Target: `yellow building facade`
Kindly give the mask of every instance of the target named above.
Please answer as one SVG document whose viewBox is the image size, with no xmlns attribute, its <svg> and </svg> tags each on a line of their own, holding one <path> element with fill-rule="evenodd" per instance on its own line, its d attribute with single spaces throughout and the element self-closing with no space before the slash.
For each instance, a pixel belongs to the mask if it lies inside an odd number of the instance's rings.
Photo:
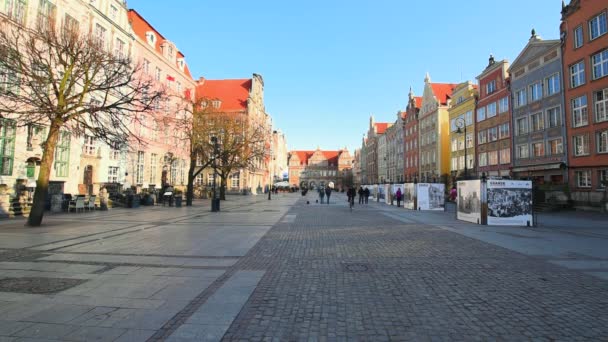
<svg viewBox="0 0 608 342">
<path fill-rule="evenodd" d="M 476 103 L 476 99 L 478 95 L 477 86 L 468 81 L 457 85 L 452 94 L 452 99 L 448 110 L 450 126 L 449 125 L 450 137 L 449 145 L 450 151 L 450 174 L 453 182 L 457 178 L 466 176 L 470 177 L 474 175 L 475 163 L 475 125 L 474 116 Z"/>
</svg>

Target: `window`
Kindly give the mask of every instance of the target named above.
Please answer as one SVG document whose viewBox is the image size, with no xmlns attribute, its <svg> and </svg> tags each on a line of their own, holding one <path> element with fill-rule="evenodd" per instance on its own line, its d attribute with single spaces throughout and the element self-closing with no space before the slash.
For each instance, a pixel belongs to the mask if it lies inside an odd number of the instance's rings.
<svg viewBox="0 0 608 342">
<path fill-rule="evenodd" d="M 593 80 L 598 79 L 608 75 L 608 49 L 606 49 L 594 55 L 592 55 L 591 60 L 593 76 Z"/>
<path fill-rule="evenodd" d="M 84 139 L 83 154 L 89 156 L 94 156 L 96 153 L 96 145 L 95 138 L 91 136 L 85 136 Z"/>
<path fill-rule="evenodd" d="M 570 66 L 570 76 L 571 86 L 572 88 L 577 87 L 585 83 L 584 65 L 584 61 L 581 61 L 577 63 Z"/>
<path fill-rule="evenodd" d="M 119 167 L 114 166 L 110 166 L 108 169 L 108 182 L 111 183 L 118 183 Z"/>
<path fill-rule="evenodd" d="M 14 147 L 16 130 L 16 126 L 13 120 L 4 119 L 0 118 L 0 175 L 4 175 L 11 176 L 14 160 Z"/>
<path fill-rule="evenodd" d="M 503 113 L 508 112 L 509 108 L 509 104 L 508 97 L 506 96 L 499 100 L 499 104 L 498 109 L 499 113 Z"/>
<path fill-rule="evenodd" d="M 111 160 L 118 160 L 120 157 L 121 142 L 114 142 L 108 146 L 110 147 L 109 158 Z"/>
<path fill-rule="evenodd" d="M 547 146 L 548 144 L 548 149 L 549 155 L 559 155 L 563 153 L 563 148 L 562 139 L 560 138 L 561 139 L 556 139 L 548 141 Z"/>
<path fill-rule="evenodd" d="M 580 97 L 572 99 L 571 102 L 573 121 L 572 123 L 573 127 L 577 127 L 584 126 L 588 124 L 587 101 L 586 95 Z"/>
<path fill-rule="evenodd" d="M 477 122 L 480 122 L 486 119 L 486 111 L 485 107 L 482 107 L 477 109 Z"/>
<path fill-rule="evenodd" d="M 472 125 L 473 123 L 473 112 L 471 111 L 467 111 L 465 114 L 465 122 L 467 126 Z"/>
<path fill-rule="evenodd" d="M 466 166 L 470 169 L 472 169 L 474 166 L 474 158 L 475 156 L 470 154 L 468 156 L 467 154 L 468 166 Z"/>
<path fill-rule="evenodd" d="M 64 18 L 63 29 L 64 35 L 73 34 L 78 33 L 79 29 L 79 22 L 74 18 L 68 14 L 66 13 Z"/>
<path fill-rule="evenodd" d="M 499 126 L 499 139 L 501 139 L 506 138 L 510 136 L 510 124 L 508 123 L 504 123 L 500 125 Z"/>
<path fill-rule="evenodd" d="M 27 138 L 27 150 L 32 152 L 33 148 L 40 147 L 44 140 L 45 130 L 44 126 L 40 125 L 33 124 L 29 124 L 27 128 L 28 133 Z"/>
<path fill-rule="evenodd" d="M 478 157 L 479 158 L 479 162 L 478 163 L 480 167 L 487 166 L 487 154 L 485 151 L 484 153 L 480 153 Z"/>
<path fill-rule="evenodd" d="M 587 170 L 585 171 L 576 171 L 575 173 L 576 177 L 577 187 L 582 188 L 589 188 L 592 186 L 591 179 L 591 171 Z"/>
<path fill-rule="evenodd" d="M 594 93 L 595 107 L 595 121 L 598 122 L 608 121 L 608 88 L 601 90 Z"/>
<path fill-rule="evenodd" d="M 606 33 L 607 32 L 607 28 L 606 13 L 604 12 L 595 17 L 589 21 L 589 40 L 593 40 Z"/>
<path fill-rule="evenodd" d="M 600 132 L 597 133 L 597 152 L 600 153 L 608 153 L 608 130 Z"/>
<path fill-rule="evenodd" d="M 494 79 L 486 84 L 486 94 L 489 94 L 487 95 L 494 93 L 496 90 L 496 82 Z"/>
<path fill-rule="evenodd" d="M 536 143 L 532 143 L 532 149 L 534 158 L 535 157 L 542 157 L 545 155 L 544 150 L 544 143 L 542 142 L 538 142 Z"/>
<path fill-rule="evenodd" d="M 136 183 L 139 184 L 143 184 L 144 180 L 144 163 L 145 153 L 142 151 L 138 151 L 137 154 L 137 158 L 136 179 Z"/>
<path fill-rule="evenodd" d="M 116 37 L 115 48 L 115 55 L 119 57 L 119 58 L 123 58 L 125 55 L 125 44 L 121 39 L 117 38 Z"/>
<path fill-rule="evenodd" d="M 213 186 L 214 181 L 214 177 L 215 178 L 213 173 L 208 173 L 207 176 L 207 186 Z"/>
<path fill-rule="evenodd" d="M 575 49 L 581 47 L 583 44 L 584 39 L 583 36 L 583 27 L 581 26 L 579 26 L 574 29 L 574 47 Z"/>
<path fill-rule="evenodd" d="M 67 177 L 69 173 L 69 164 L 70 146 L 71 136 L 69 132 L 60 132 L 55 153 L 55 161 L 54 166 L 57 177 Z"/>
<path fill-rule="evenodd" d="M 451 145 L 451 150 L 452 152 L 456 152 L 458 149 L 458 141 L 457 139 L 453 139 Z"/>
<path fill-rule="evenodd" d="M 40 31 L 46 31 L 50 29 L 50 25 L 54 24 L 55 20 L 55 16 L 56 12 L 54 4 L 47 0 L 40 0 L 39 3 L 37 17 L 37 29 Z"/>
<path fill-rule="evenodd" d="M 589 136 L 585 134 L 585 135 L 574 136 L 573 138 L 573 142 L 574 150 L 573 152 L 575 156 L 582 156 L 589 155 Z"/>
<path fill-rule="evenodd" d="M 520 159 L 525 159 L 529 158 L 529 146 L 526 144 L 522 145 L 518 145 L 517 148 L 517 158 Z"/>
<path fill-rule="evenodd" d="M 491 142 L 498 140 L 498 127 L 492 127 L 487 130 L 488 132 L 488 141 Z"/>
<path fill-rule="evenodd" d="M 517 119 L 516 124 L 516 134 L 519 135 L 523 135 L 528 134 L 528 118 L 526 117 L 521 118 Z"/>
<path fill-rule="evenodd" d="M 14 70 L 9 70 L 5 63 L 0 59 L 0 93 L 18 93 L 20 86 L 20 81 L 16 71 Z M 8 58 L 13 58 L 14 54 L 9 52 L 8 54 L 2 54 Z"/>
<path fill-rule="evenodd" d="M 231 186 L 233 189 L 237 189 L 239 188 L 239 184 L 240 174 L 238 173 L 233 173 L 231 177 Z"/>
<path fill-rule="evenodd" d="M 561 113 L 561 107 L 554 107 L 556 108 L 551 108 L 547 110 L 547 123 L 549 128 L 561 126 L 562 122 Z"/>
<path fill-rule="evenodd" d="M 487 105 L 487 118 L 490 118 L 496 116 L 496 108 L 497 110 L 496 102 L 493 102 Z"/>
<path fill-rule="evenodd" d="M 454 118 L 450 120 L 450 131 L 453 132 L 457 131 L 458 127 L 456 125 L 456 119 Z"/>
<path fill-rule="evenodd" d="M 488 165 L 497 165 L 498 163 L 498 151 L 492 151 L 488 152 Z"/>
<path fill-rule="evenodd" d="M 550 96 L 559 92 L 560 92 L 560 80 L 559 73 L 555 73 L 557 74 L 552 75 L 545 79 L 546 88 L 547 96 Z"/>
<path fill-rule="evenodd" d="M 158 67 L 156 67 L 155 70 L 155 79 L 156 81 L 160 81 L 161 77 L 161 69 Z"/>
<path fill-rule="evenodd" d="M 486 130 L 483 130 L 478 132 L 478 144 L 483 144 L 487 142 L 487 134 Z"/>
<path fill-rule="evenodd" d="M 459 138 L 458 141 L 458 150 L 464 150 L 464 145 L 465 143 L 463 138 Z"/>
<path fill-rule="evenodd" d="M 464 156 L 459 156 L 458 159 L 458 169 L 464 169 L 464 160 L 465 162 Z"/>
<path fill-rule="evenodd" d="M 500 149 L 500 164 L 509 164 L 510 162 L 510 148 Z"/>
<path fill-rule="evenodd" d="M 515 103 L 515 108 L 523 106 L 527 104 L 527 93 L 526 89 L 521 89 L 516 92 Z"/>
<path fill-rule="evenodd" d="M 608 169 L 603 169 L 605 170 L 598 170 L 598 179 L 599 187 L 601 188 L 605 188 L 608 183 Z"/>
<path fill-rule="evenodd" d="M 532 83 L 529 87 L 530 97 L 530 101 L 532 102 L 540 100 L 542 97 L 542 86 L 540 82 Z"/>
<path fill-rule="evenodd" d="M 542 112 L 540 113 L 532 114 L 530 118 L 531 124 L 531 130 L 532 132 L 544 130 L 544 123 L 543 114 Z"/>
<path fill-rule="evenodd" d="M 106 41 L 106 31 L 107 31 L 104 27 L 99 24 L 96 24 L 95 33 L 95 37 L 97 41 L 97 42 L 101 47 L 105 47 Z"/>
<path fill-rule="evenodd" d="M 6 0 L 6 11 L 8 17 L 11 18 L 19 24 L 24 26 L 26 16 L 27 4 L 27 0 Z"/>
<path fill-rule="evenodd" d="M 466 147 L 468 148 L 472 148 L 473 146 L 473 133 L 468 133 L 466 136 Z"/>
<path fill-rule="evenodd" d="M 118 17 L 118 10 L 114 5 L 110 5 L 110 8 L 109 15 L 112 20 L 116 21 Z"/>
<path fill-rule="evenodd" d="M 458 168 L 458 157 L 452 157 L 451 162 L 451 170 L 457 170 Z"/>
</svg>

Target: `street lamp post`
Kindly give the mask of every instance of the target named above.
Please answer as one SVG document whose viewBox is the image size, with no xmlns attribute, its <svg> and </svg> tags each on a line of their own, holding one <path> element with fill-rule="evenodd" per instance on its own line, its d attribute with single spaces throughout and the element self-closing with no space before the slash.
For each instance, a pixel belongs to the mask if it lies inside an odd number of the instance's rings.
<svg viewBox="0 0 608 342">
<path fill-rule="evenodd" d="M 465 180 L 468 179 L 468 169 L 467 162 L 468 164 L 467 155 L 467 143 L 466 139 L 467 135 L 466 128 L 466 122 L 464 118 L 457 118 L 456 121 L 456 125 L 458 128 L 456 132 L 459 134 L 462 134 L 461 128 L 463 128 L 464 134 L 464 157 L 465 161 L 464 166 L 464 176 Z"/>
<path fill-rule="evenodd" d="M 218 144 L 217 137 L 213 136 L 212 138 L 211 136 L 211 141 L 213 144 L 213 176 L 214 174 L 213 181 L 213 196 L 211 206 L 211 210 L 212 212 L 216 212 L 220 211 L 219 204 L 219 202 L 217 198 L 216 183 L 217 173 L 217 158 L 219 155 L 219 148 Z"/>
</svg>

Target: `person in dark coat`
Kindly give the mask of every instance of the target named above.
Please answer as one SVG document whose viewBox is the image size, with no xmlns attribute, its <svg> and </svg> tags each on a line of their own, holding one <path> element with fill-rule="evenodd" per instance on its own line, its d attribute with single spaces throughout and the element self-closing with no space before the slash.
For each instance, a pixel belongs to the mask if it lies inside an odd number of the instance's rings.
<svg viewBox="0 0 608 342">
<path fill-rule="evenodd" d="M 362 187 L 361 186 L 358 190 L 359 202 L 359 204 L 363 204 L 364 203 L 363 194 L 364 196 L 364 191 Z"/>
<path fill-rule="evenodd" d="M 397 207 L 400 207 L 400 205 L 402 197 L 402 193 L 400 188 L 398 188 L 396 194 L 395 193 L 395 198 L 397 202 Z"/>
<path fill-rule="evenodd" d="M 368 199 L 370 195 L 369 187 L 368 189 L 367 186 L 364 190 L 364 194 L 365 204 L 368 204 Z"/>
<path fill-rule="evenodd" d="M 327 197 L 327 204 L 329 204 L 329 202 L 332 190 L 328 185 L 325 189 L 325 193 Z"/>
</svg>

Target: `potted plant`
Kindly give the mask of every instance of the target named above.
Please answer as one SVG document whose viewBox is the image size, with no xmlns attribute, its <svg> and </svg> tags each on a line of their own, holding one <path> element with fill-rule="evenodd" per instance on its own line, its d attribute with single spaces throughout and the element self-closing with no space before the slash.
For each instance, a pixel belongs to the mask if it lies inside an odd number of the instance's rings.
<svg viewBox="0 0 608 342">
<path fill-rule="evenodd" d="M 181 207 L 182 205 L 182 194 L 183 194 L 182 190 L 178 189 L 177 189 L 174 191 L 174 195 L 175 207 Z"/>
</svg>

